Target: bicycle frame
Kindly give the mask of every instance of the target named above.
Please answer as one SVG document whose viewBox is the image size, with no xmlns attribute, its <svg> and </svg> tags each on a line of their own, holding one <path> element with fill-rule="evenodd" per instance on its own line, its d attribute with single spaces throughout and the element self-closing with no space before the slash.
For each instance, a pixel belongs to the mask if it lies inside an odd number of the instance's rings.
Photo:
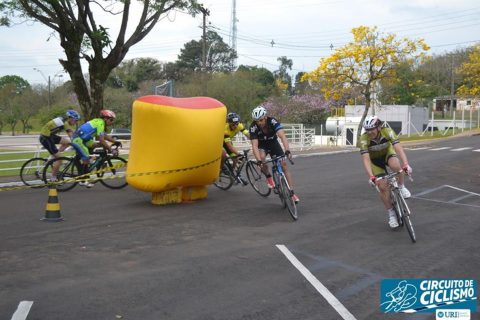
<svg viewBox="0 0 480 320">
<path fill-rule="evenodd" d="M 410 237 L 412 242 L 416 243 L 416 235 L 410 218 L 411 212 L 400 190 L 397 179 L 397 175 L 403 174 L 403 171 L 397 171 L 378 178 L 377 180 L 386 180 L 389 186 L 390 198 L 393 208 L 397 216 L 398 224 L 399 222 L 400 227 L 406 226 Z M 380 191 L 377 186 L 377 191 Z M 413 179 L 409 176 L 410 180 Z"/>
<path fill-rule="evenodd" d="M 225 164 L 229 171 L 229 173 L 232 177 L 237 183 L 244 184 L 244 183 L 241 178 L 241 173 L 248 160 L 248 154 L 250 150 L 246 149 L 247 150 L 243 150 L 243 154 L 234 157 L 230 157 L 230 156 L 225 159 Z M 233 166 L 233 162 L 236 158 L 237 164 L 235 168 Z M 240 163 L 237 162 L 240 161 Z"/>
</svg>

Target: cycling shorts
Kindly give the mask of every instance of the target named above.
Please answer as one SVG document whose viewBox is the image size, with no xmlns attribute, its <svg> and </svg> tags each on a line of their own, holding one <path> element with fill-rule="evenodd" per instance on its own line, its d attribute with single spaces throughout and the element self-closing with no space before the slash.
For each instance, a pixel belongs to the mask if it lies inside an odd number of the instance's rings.
<svg viewBox="0 0 480 320">
<path fill-rule="evenodd" d="M 259 150 L 263 150 L 265 153 L 271 155 L 269 156 L 273 158 L 275 157 L 279 157 L 284 155 L 284 152 L 280 144 L 277 139 L 273 139 L 275 140 L 264 140 L 258 141 L 258 146 Z"/>
<path fill-rule="evenodd" d="M 91 148 L 94 144 L 94 143 L 93 139 L 85 141 L 84 141 L 79 137 L 74 137 L 71 143 L 72 146 L 75 150 L 82 160 L 89 160 L 90 158 L 89 148 Z"/>
<path fill-rule="evenodd" d="M 53 134 L 49 136 L 40 135 L 39 140 L 43 147 L 52 155 L 54 155 L 58 153 L 58 149 L 55 144 L 60 144 L 61 138 L 60 136 Z"/>
<path fill-rule="evenodd" d="M 379 176 L 386 175 L 387 173 L 386 167 L 388 166 L 388 162 L 390 158 L 395 157 L 397 157 L 396 153 L 392 145 L 387 149 L 385 156 L 370 159 L 372 164 L 371 165 L 372 171 L 375 176 Z"/>
</svg>

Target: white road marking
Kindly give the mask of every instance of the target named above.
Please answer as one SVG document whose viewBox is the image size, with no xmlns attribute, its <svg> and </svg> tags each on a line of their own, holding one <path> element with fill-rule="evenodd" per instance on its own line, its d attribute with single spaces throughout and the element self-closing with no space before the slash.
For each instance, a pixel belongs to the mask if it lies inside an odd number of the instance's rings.
<svg viewBox="0 0 480 320">
<path fill-rule="evenodd" d="M 438 148 L 430 149 L 432 151 L 436 151 L 448 149 L 451 149 L 451 147 L 442 147 Z"/>
<path fill-rule="evenodd" d="M 314 275 L 290 252 L 286 246 L 282 245 L 276 245 L 277 247 L 287 258 L 313 286 L 327 301 L 340 315 L 344 320 L 357 320 L 343 305 Z"/>
<path fill-rule="evenodd" d="M 33 305 L 33 301 L 21 301 L 18 306 L 17 309 L 13 315 L 11 319 L 12 320 L 25 320 L 27 317 L 31 307 Z"/>
<path fill-rule="evenodd" d="M 460 191 L 473 195 L 480 196 L 480 194 L 472 192 L 459 188 L 448 185 L 444 185 L 446 186 L 456 190 Z"/>
<path fill-rule="evenodd" d="M 472 147 L 462 147 L 464 148 L 460 148 L 449 150 L 452 151 L 462 151 L 472 149 Z"/>
<path fill-rule="evenodd" d="M 404 149 L 413 150 L 420 150 L 431 149 L 431 147 L 420 147 L 418 148 L 406 148 Z"/>
<path fill-rule="evenodd" d="M 471 150 L 474 152 L 480 152 L 480 149 L 475 149 L 477 150 Z"/>
</svg>

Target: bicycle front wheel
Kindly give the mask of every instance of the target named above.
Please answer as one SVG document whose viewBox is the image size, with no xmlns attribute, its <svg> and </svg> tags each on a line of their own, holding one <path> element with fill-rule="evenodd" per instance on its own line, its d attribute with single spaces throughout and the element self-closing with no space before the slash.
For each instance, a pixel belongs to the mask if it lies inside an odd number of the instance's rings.
<svg viewBox="0 0 480 320">
<path fill-rule="evenodd" d="M 44 182 L 42 178 L 42 174 L 44 166 L 47 161 L 48 160 L 44 158 L 37 157 L 27 160 L 22 166 L 20 172 L 20 176 L 21 180 L 25 185 L 34 187 L 38 188 L 44 186 Z"/>
<path fill-rule="evenodd" d="M 293 194 L 289 186 L 285 176 L 283 175 L 280 180 L 281 188 L 281 192 L 283 195 L 283 200 L 290 214 L 291 217 L 295 222 L 298 218 L 298 213 L 295 201 L 292 198 Z"/>
<path fill-rule="evenodd" d="M 253 189 L 259 194 L 264 197 L 266 197 L 271 194 L 271 189 L 268 187 L 267 183 L 266 178 L 262 172 L 261 171 L 260 167 L 255 164 L 251 163 L 253 162 L 248 162 L 246 166 L 247 177 Z"/>
<path fill-rule="evenodd" d="M 400 196 L 399 203 L 399 207 L 401 208 L 402 212 L 402 218 L 404 225 L 405 225 L 410 237 L 412 242 L 415 243 L 416 241 L 416 236 L 414 228 L 412 222 L 410 218 L 410 211 L 406 202 L 403 197 Z"/>
<path fill-rule="evenodd" d="M 126 178 L 127 160 L 117 156 L 112 156 L 107 158 L 100 168 L 100 172 L 96 174 L 100 178 L 100 182 L 105 186 L 112 189 L 119 189 L 123 188 L 127 185 Z"/>
<path fill-rule="evenodd" d="M 60 157 L 51 160 L 46 163 L 43 172 L 42 177 L 45 183 L 49 183 L 53 176 L 53 170 L 54 166 L 58 166 L 58 170 L 56 174 L 56 187 L 59 192 L 67 191 L 70 190 L 76 186 L 78 182 L 74 179 L 79 175 L 80 169 L 75 162 L 75 158 L 64 157 Z"/>
<path fill-rule="evenodd" d="M 220 189 L 227 191 L 233 184 L 234 180 L 231 174 L 230 173 L 228 166 L 224 163 L 223 162 L 219 175 L 217 179 L 214 183 L 214 185 Z"/>
<path fill-rule="evenodd" d="M 403 227 L 402 210 L 402 209 L 400 206 L 400 201 L 401 195 L 398 193 L 401 192 L 397 189 L 395 190 L 391 190 L 390 197 L 391 195 L 391 200 L 396 216 L 399 227 Z"/>
</svg>

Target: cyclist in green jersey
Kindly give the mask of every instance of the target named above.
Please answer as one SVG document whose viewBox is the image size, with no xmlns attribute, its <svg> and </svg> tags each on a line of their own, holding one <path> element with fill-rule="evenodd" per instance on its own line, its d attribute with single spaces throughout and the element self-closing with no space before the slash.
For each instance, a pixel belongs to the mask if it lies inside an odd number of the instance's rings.
<svg viewBox="0 0 480 320">
<path fill-rule="evenodd" d="M 369 178 L 369 183 L 374 186 L 378 186 L 380 190 L 380 196 L 388 213 L 388 223 L 391 228 L 397 228 L 399 224 L 391 204 L 388 186 L 385 180 L 377 181 L 377 177 L 387 174 L 386 168 L 387 166 L 392 170 L 396 172 L 403 170 L 405 174 L 410 174 L 412 170 L 408 163 L 408 159 L 400 142 L 394 131 L 390 128 L 382 127 L 383 123 L 377 116 L 369 116 L 364 119 L 363 127 L 365 131 L 360 138 L 360 150 L 364 166 Z M 408 198 L 412 195 L 404 185 L 404 176 L 399 174 L 398 179 L 400 190 L 404 198 Z"/>
<path fill-rule="evenodd" d="M 100 110 L 100 118 L 95 118 L 81 125 L 73 135 L 71 145 L 76 150 L 77 154 L 80 158 L 83 165 L 82 171 L 80 174 L 86 173 L 90 158 L 89 149 L 95 147 L 96 145 L 93 139 L 97 136 L 100 144 L 110 152 L 114 151 L 107 142 L 108 141 L 121 146 L 121 143 L 108 135 L 105 131 L 106 127 L 112 125 L 116 117 L 115 112 L 108 110 Z M 79 183 L 89 188 L 94 186 L 91 182 L 86 181 Z"/>
</svg>

